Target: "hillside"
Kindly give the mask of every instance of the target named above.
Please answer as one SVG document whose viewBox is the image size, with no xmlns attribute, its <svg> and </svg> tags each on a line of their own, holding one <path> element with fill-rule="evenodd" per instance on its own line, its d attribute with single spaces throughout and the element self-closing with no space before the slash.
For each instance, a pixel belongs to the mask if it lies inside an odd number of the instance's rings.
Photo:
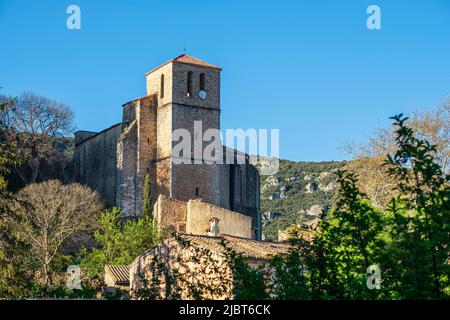
<svg viewBox="0 0 450 320">
<path fill-rule="evenodd" d="M 261 176 L 261 208 L 263 224 L 263 233 L 266 240 L 276 240 L 278 237 L 278 230 L 283 230 L 293 224 L 302 224 L 310 222 L 317 218 L 324 209 L 325 213 L 330 208 L 336 185 L 333 171 L 344 166 L 346 162 L 295 162 L 284 160 L 280 160 L 280 166 L 279 171 L 276 175 L 270 176 Z"/>
</svg>

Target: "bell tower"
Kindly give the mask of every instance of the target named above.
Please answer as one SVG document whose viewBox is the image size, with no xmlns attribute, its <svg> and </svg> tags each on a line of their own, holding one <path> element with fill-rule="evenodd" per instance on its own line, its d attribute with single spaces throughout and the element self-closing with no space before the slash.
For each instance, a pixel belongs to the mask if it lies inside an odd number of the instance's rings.
<svg viewBox="0 0 450 320">
<path fill-rule="evenodd" d="M 222 69 L 218 67 L 186 54 L 183 54 L 150 71 L 146 74 L 147 84 L 147 95 L 157 94 L 160 106 L 171 103 L 188 106 L 209 108 L 213 109 L 220 110 L 220 73 Z"/>
<path fill-rule="evenodd" d="M 172 156 L 171 151 L 173 146 L 171 136 L 172 132 L 177 129 L 187 129 L 194 138 L 194 122 L 201 121 L 203 132 L 211 128 L 220 129 L 220 73 L 222 69 L 199 59 L 183 54 L 150 71 L 146 75 L 147 96 L 155 95 L 158 103 L 158 132 L 157 136 L 158 146 L 158 157 L 162 158 Z"/>
<path fill-rule="evenodd" d="M 157 182 L 162 194 L 184 201 L 199 197 L 206 202 L 229 209 L 229 197 L 227 192 L 223 192 L 221 186 L 228 185 L 228 175 L 224 172 L 228 169 L 221 165 L 199 164 L 198 154 L 194 154 L 194 140 L 198 139 L 202 140 L 204 133 L 209 129 L 215 129 L 220 130 L 220 73 L 222 69 L 218 67 L 188 55 L 183 54 L 152 70 L 146 74 L 147 88 L 147 96 L 152 95 L 157 99 L 156 170 L 157 174 Z M 191 154 L 183 154 L 182 159 L 191 160 L 192 163 L 174 164 L 174 158 L 181 159 L 178 155 L 172 153 L 173 147 L 181 141 L 173 141 L 172 133 L 181 128 L 191 136 Z M 203 146 L 210 143 L 203 141 Z"/>
</svg>

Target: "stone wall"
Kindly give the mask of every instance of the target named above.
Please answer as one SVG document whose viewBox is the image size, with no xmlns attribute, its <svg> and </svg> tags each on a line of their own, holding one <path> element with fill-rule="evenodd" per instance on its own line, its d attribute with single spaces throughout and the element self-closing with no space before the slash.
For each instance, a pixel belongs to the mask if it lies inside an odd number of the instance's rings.
<svg viewBox="0 0 450 320">
<path fill-rule="evenodd" d="M 117 182 L 118 185 L 117 190 L 116 205 L 121 208 L 126 216 L 129 216 L 135 213 L 136 207 L 136 176 L 137 154 L 136 150 L 137 142 L 137 122 L 135 120 L 122 128 L 122 132 L 117 143 L 117 152 L 116 156 L 117 160 L 117 166 L 116 170 Z"/>
<path fill-rule="evenodd" d="M 156 186 L 156 172 L 155 168 L 156 148 L 156 96 L 149 96 L 129 102 L 123 106 L 123 120 L 122 133 L 118 141 L 117 154 L 117 172 L 120 191 L 117 196 L 117 205 L 121 207 L 126 215 L 138 215 L 142 212 L 143 200 L 143 193 L 145 178 L 148 174 L 152 182 L 151 191 L 155 190 Z"/>
<path fill-rule="evenodd" d="M 146 176 L 149 175 L 150 181 L 154 182 L 156 181 L 156 173 L 154 160 L 156 159 L 157 148 L 156 144 L 157 126 L 157 113 L 156 96 L 152 95 L 139 99 L 136 104 L 136 119 L 138 124 L 137 133 L 137 153 L 136 176 L 137 191 L 136 198 L 136 211 L 138 215 L 142 212 L 144 197 L 144 186 Z M 151 190 L 154 194 L 155 187 L 155 183 L 151 184 Z"/>
<path fill-rule="evenodd" d="M 166 105 L 164 106 L 158 106 L 157 113 L 157 121 L 156 154 L 156 162 L 157 188 L 156 192 L 168 196 L 172 196 L 172 161 L 171 157 L 172 151 L 172 110 L 171 105 Z"/>
<path fill-rule="evenodd" d="M 251 230 L 252 221 L 251 217 L 206 203 L 199 200 L 190 200 L 187 204 L 187 210 L 186 233 L 189 233 L 199 235 L 207 235 L 210 229 L 210 221 L 213 217 L 219 219 L 219 233 L 246 238 L 252 238 L 252 228 Z"/>
<path fill-rule="evenodd" d="M 173 84 L 172 76 L 173 72 L 172 71 L 173 67 L 173 63 L 168 63 L 151 71 L 146 74 L 146 96 L 157 95 L 157 103 L 161 106 L 173 101 L 173 89 L 172 82 Z M 165 96 L 161 97 L 161 78 L 162 74 L 164 77 L 164 95 Z"/>
<path fill-rule="evenodd" d="M 186 202 L 179 201 L 169 197 L 163 195 L 159 195 L 157 201 L 154 205 L 153 212 L 154 219 L 158 226 L 165 228 L 170 227 L 177 231 L 185 232 L 185 226 L 187 206 Z"/>
<path fill-rule="evenodd" d="M 205 202 L 228 209 L 230 208 L 230 186 L 229 188 L 230 179 L 229 166 L 225 165 L 191 164 L 172 165 L 173 175 L 173 197 L 180 200 L 185 201 L 196 198 L 200 198 Z"/>
<path fill-rule="evenodd" d="M 252 232 L 252 218 L 248 216 L 206 203 L 199 199 L 192 199 L 187 202 L 181 201 L 161 195 L 160 194 L 156 203 L 155 202 L 153 211 L 155 222 L 162 228 L 172 227 L 176 231 L 189 234 L 202 235 L 207 235 L 210 228 L 210 222 L 213 217 L 219 219 L 219 233 L 245 238 L 256 238 Z"/>
<path fill-rule="evenodd" d="M 196 65 L 181 63 L 173 63 L 173 91 L 172 102 L 184 105 L 195 106 L 207 108 L 220 109 L 220 70 L 212 68 Z M 205 76 L 205 85 L 204 90 L 207 94 L 207 99 L 200 99 L 198 93 L 200 90 L 200 75 L 202 72 Z M 190 70 L 193 76 L 192 79 L 192 95 L 188 97 L 187 84 L 187 75 Z"/>
<path fill-rule="evenodd" d="M 203 160 L 194 154 L 194 138 L 201 139 L 207 129 L 220 129 L 220 68 L 171 61 L 146 74 L 147 96 L 124 104 L 122 124 L 98 133 L 85 131 L 77 133 L 75 140 L 80 142 L 76 149 L 76 158 L 78 182 L 88 185 L 101 194 L 109 206 L 116 205 L 122 208 L 126 216 L 141 214 L 143 203 L 143 191 L 146 174 L 150 175 L 152 199 L 155 203 L 160 195 L 173 198 L 176 208 L 186 213 L 186 205 L 179 204 L 176 200 L 186 202 L 194 198 L 201 198 L 204 203 L 208 203 L 215 206 L 206 207 L 208 212 L 230 212 L 235 211 L 244 215 L 229 215 L 230 225 L 224 226 L 228 233 L 260 239 L 259 192 L 259 174 L 252 165 L 208 164 L 175 164 L 178 155 L 172 154 L 173 147 L 179 141 L 172 141 L 172 132 L 176 129 L 186 129 L 192 137 L 191 153 L 182 157 L 191 161 Z M 177 225 L 187 219 L 179 219 L 180 213 L 173 215 L 167 201 L 163 201 L 157 209 L 161 223 L 172 226 L 179 230 L 186 227 Z M 199 94 L 201 73 L 205 75 L 204 89 L 207 94 L 206 99 L 200 99 Z M 202 129 L 199 136 L 195 137 L 194 127 L 195 121 L 201 121 Z M 243 221 L 246 225 L 250 217 L 251 225 L 245 233 L 237 224 Z M 192 72 L 192 94 L 188 94 L 188 72 Z M 163 75 L 164 95 L 160 95 Z M 203 218 L 206 224 L 211 217 L 207 214 Z M 210 144 L 207 140 L 201 149 Z M 194 219 L 200 219 L 199 214 Z M 203 228 L 200 234 L 205 234 Z"/>
<path fill-rule="evenodd" d="M 170 273 L 177 269 L 177 275 L 175 278 L 175 282 L 171 287 L 173 291 L 177 291 L 180 299 L 187 300 L 195 299 L 193 292 L 188 288 L 191 286 L 198 288 L 210 288 L 205 292 L 201 292 L 202 299 L 215 300 L 233 299 L 233 276 L 229 265 L 226 263 L 223 255 L 203 250 L 197 247 L 182 243 L 175 239 L 168 239 L 153 249 L 148 251 L 141 255 L 134 261 L 130 265 L 130 293 L 132 298 L 136 298 L 137 291 L 142 288 L 144 284 L 143 279 L 146 279 L 146 283 L 151 283 L 155 276 L 159 278 L 159 298 L 175 299 L 167 294 L 167 284 L 163 275 L 165 271 Z M 160 265 L 164 265 L 164 270 L 160 270 Z M 157 275 L 159 270 L 160 278 Z"/>
<path fill-rule="evenodd" d="M 148 292 L 150 288 L 154 293 L 159 292 L 158 297 L 151 297 L 162 299 L 234 299 L 234 279 L 236 275 L 230 267 L 231 261 L 226 259 L 226 250 L 223 246 L 223 242 L 227 243 L 227 248 L 241 255 L 250 268 L 257 268 L 262 271 L 267 294 L 273 298 L 275 298 L 271 289 L 277 276 L 271 262 L 275 255 L 284 256 L 289 253 L 290 245 L 285 243 L 274 243 L 244 239 L 237 237 L 227 236 L 217 237 L 180 234 L 172 238 L 167 239 L 154 248 L 147 251 L 136 258 L 129 266 L 130 293 L 132 298 L 139 298 L 138 291 L 145 288 L 141 293 Z M 170 286 L 167 285 L 166 279 L 170 279 Z M 166 294 L 172 292 L 171 296 Z"/>
<path fill-rule="evenodd" d="M 75 132 L 74 143 L 76 146 L 89 138 L 90 138 L 98 134 L 100 132 L 87 131 L 82 130 Z"/>
<path fill-rule="evenodd" d="M 260 191 L 259 190 L 259 174 L 256 168 L 250 164 L 236 164 L 231 166 L 231 188 L 230 209 L 233 211 L 239 212 L 252 218 L 252 232 L 254 233 L 252 237 L 257 239 L 261 239 L 261 220 L 259 198 Z"/>
<path fill-rule="evenodd" d="M 98 192 L 108 207 L 114 206 L 116 199 L 116 190 L 117 186 L 116 177 L 116 146 L 121 130 L 121 125 L 117 124 L 99 133 L 85 132 L 79 132 L 75 133 L 75 139 L 77 142 L 75 149 L 74 161 L 75 165 L 75 174 L 74 181 L 89 187 Z"/>
<path fill-rule="evenodd" d="M 154 166 L 155 176 L 152 187 L 153 200 L 160 194 L 168 196 L 172 196 L 172 163 L 171 159 L 172 149 L 172 110 L 171 103 L 173 99 L 173 84 L 172 73 L 173 63 L 167 63 L 153 70 L 146 74 L 146 87 L 147 95 L 153 95 L 156 99 L 155 103 L 157 104 L 156 111 L 156 117 L 154 125 L 156 134 L 155 139 L 152 143 L 155 143 L 155 153 L 152 165 Z M 164 75 L 164 97 L 161 96 L 161 76 Z"/>
</svg>

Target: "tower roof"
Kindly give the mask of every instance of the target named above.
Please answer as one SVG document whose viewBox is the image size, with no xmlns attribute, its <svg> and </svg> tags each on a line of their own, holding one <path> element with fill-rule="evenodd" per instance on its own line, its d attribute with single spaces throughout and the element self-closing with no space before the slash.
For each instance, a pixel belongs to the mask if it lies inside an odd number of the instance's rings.
<svg viewBox="0 0 450 320">
<path fill-rule="evenodd" d="M 186 54 L 183 54 L 173 59 L 172 61 L 177 62 L 189 64 L 198 65 L 208 67 L 210 68 L 221 69 L 220 67 L 213 65 L 194 57 L 190 56 Z"/>
<path fill-rule="evenodd" d="M 211 64 L 199 59 L 186 54 L 183 54 L 176 57 L 157 67 L 146 73 L 146 75 L 147 75 L 152 72 L 167 64 L 172 62 L 188 64 L 210 68 L 218 70 L 223 70 L 219 67 Z"/>
</svg>

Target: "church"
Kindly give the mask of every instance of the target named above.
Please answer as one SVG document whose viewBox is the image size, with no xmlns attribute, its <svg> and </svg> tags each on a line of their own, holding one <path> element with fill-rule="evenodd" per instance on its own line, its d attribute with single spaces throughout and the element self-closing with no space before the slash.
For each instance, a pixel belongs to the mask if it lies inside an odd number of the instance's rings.
<svg viewBox="0 0 450 320">
<path fill-rule="evenodd" d="M 232 163 L 207 163 L 202 159 L 196 159 L 196 154 L 184 155 L 192 158 L 193 162 L 189 164 L 181 163 L 173 151 L 175 144 L 172 133 L 178 129 L 185 129 L 193 136 L 198 133 L 194 128 L 194 122 L 201 122 L 203 132 L 209 129 L 220 129 L 220 80 L 221 68 L 185 54 L 183 54 L 146 73 L 146 96 L 124 103 L 122 121 L 100 132 L 80 131 L 75 132 L 75 181 L 91 188 L 99 193 L 108 207 L 116 206 L 122 209 L 125 218 L 136 217 L 142 213 L 144 194 L 144 185 L 147 174 L 150 178 L 152 202 L 154 206 L 153 214 L 156 221 L 161 227 L 170 227 L 181 233 L 200 235 L 219 236 L 225 234 L 242 238 L 261 239 L 261 228 L 259 174 L 257 169 L 250 163 L 249 156 L 232 149 L 223 146 L 223 154 L 236 158 L 240 157 L 246 160 Z"/>
</svg>

